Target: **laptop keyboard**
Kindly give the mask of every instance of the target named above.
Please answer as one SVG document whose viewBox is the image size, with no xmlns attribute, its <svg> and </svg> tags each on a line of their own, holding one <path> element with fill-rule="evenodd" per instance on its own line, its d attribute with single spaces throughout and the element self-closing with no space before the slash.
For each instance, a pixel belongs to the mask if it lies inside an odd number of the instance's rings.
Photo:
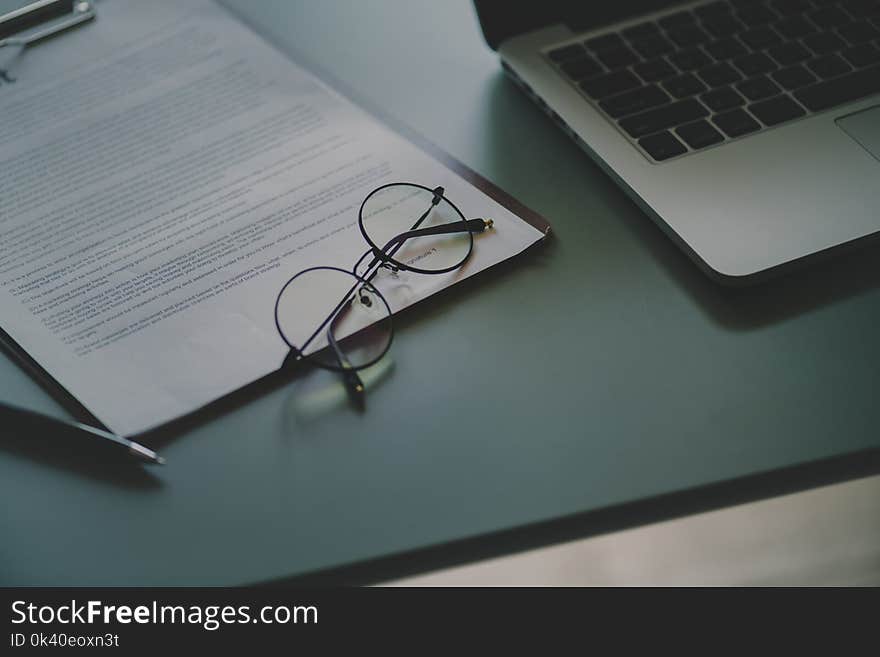
<svg viewBox="0 0 880 657">
<path fill-rule="evenodd" d="M 660 162 L 736 139 L 880 92 L 880 0 L 716 0 L 698 6 L 550 50 L 546 54 L 559 71 L 654 161 Z"/>
</svg>

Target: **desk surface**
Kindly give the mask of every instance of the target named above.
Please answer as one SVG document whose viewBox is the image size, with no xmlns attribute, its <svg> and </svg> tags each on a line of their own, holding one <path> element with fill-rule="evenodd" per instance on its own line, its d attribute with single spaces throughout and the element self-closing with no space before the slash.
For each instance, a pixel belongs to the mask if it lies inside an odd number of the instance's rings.
<svg viewBox="0 0 880 657">
<path fill-rule="evenodd" d="M 160 445 L 170 465 L 151 476 L 114 472 L 0 442 L 0 584 L 236 584 L 297 576 L 566 517 L 586 518 L 599 509 L 631 508 L 634 502 L 862 450 L 870 461 L 880 445 L 878 391 L 880 284 L 876 247 L 754 289 L 730 291 L 710 283 L 595 166 L 502 77 L 497 59 L 482 43 L 469 1 L 308 2 L 235 0 L 236 9 L 283 47 L 296 48 L 373 103 L 394 115 L 547 217 L 557 237 L 541 251 L 463 285 L 400 319 L 390 374 L 370 391 L 368 411 L 361 416 L 344 404 L 324 413 L 307 412 L 302 402 L 322 375 L 259 389 Z M 58 414 L 59 406 L 5 358 L 0 373 L 3 399 Z"/>
</svg>

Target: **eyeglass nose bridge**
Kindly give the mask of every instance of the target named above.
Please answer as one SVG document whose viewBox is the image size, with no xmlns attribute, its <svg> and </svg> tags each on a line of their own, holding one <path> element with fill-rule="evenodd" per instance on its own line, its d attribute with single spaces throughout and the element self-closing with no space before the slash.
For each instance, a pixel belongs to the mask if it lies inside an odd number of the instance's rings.
<svg viewBox="0 0 880 657">
<path fill-rule="evenodd" d="M 370 245 L 370 252 L 373 257 L 380 261 L 377 266 L 399 269 L 399 267 L 393 258 L 391 254 L 387 253 L 390 246 L 396 243 L 392 240 L 384 249 L 376 246 Z"/>
</svg>

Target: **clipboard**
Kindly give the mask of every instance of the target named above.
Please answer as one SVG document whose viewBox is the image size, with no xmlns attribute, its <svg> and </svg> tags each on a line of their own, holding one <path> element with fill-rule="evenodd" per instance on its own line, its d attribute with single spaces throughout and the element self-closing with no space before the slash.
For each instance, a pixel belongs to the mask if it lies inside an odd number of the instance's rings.
<svg viewBox="0 0 880 657">
<path fill-rule="evenodd" d="M 530 251 L 547 240 L 552 231 L 547 220 L 413 130 L 354 92 L 300 53 L 280 46 L 227 6 L 219 3 L 222 9 L 291 61 L 301 66 L 394 132 L 445 166 L 502 206 L 542 233 L 544 237 L 525 251 Z M 34 14 L 16 16 L 18 31 L 15 36 L 0 37 L 0 48 L 6 45 L 28 46 L 55 34 L 83 24 L 97 17 L 94 1 L 43 0 L 27 5 Z M 153 442 L 163 440 L 214 415 L 222 414 L 288 381 L 291 376 L 282 369 L 270 373 L 185 414 L 143 431 L 125 437 Z M 78 420 L 96 427 L 109 430 L 89 409 L 6 331 L 0 326 L 0 352 L 8 356 L 50 395 Z M 0 17 L 0 35 L 4 34 L 3 21 L 9 14 Z M 68 8 L 67 12 L 61 12 L 60 6 Z M 50 6 L 57 13 L 49 14 Z M 48 13 L 37 14 L 38 9 Z M 37 21 L 39 15 L 44 21 Z"/>
<path fill-rule="evenodd" d="M 97 14 L 94 2 L 90 0 L 36 0 L 0 14 L 0 48 L 11 46 L 26 47 L 58 33 L 73 28 L 96 18 Z M 4 12 L 1 4 L 0 6 L 0 12 Z"/>
<path fill-rule="evenodd" d="M 93 0 L 35 0 L 5 12 L 0 4 L 0 54 L 3 48 L 15 48 L 22 50 L 52 36 L 87 23 L 97 18 L 97 11 Z M 85 406 L 47 371 L 4 330 L 0 327 L 0 351 L 12 360 L 78 420 L 106 429 Z M 7 72 L 0 68 L 0 77 L 6 82 L 13 81 Z"/>
</svg>

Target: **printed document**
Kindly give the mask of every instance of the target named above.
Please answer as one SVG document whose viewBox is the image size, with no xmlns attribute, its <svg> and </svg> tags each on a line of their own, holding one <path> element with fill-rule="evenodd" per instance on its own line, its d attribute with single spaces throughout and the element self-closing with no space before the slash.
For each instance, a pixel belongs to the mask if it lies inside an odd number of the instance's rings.
<svg viewBox="0 0 880 657">
<path fill-rule="evenodd" d="M 404 181 L 442 187 L 467 217 L 492 217 L 495 229 L 475 240 L 474 254 L 462 272 L 414 277 L 406 295 L 388 299 L 395 311 L 518 253 L 544 235 L 281 54 L 222 7 L 206 0 L 114 0 L 99 3 L 97 20 L 23 52 L 6 54 L 0 90 L 0 324 L 26 351 L 112 431 L 130 436 L 184 415 L 279 368 L 288 351 L 274 324 L 274 301 L 285 281 L 304 268 L 321 265 L 350 268 L 366 248 L 357 224 L 359 204 L 372 189 L 389 182 Z"/>
</svg>

